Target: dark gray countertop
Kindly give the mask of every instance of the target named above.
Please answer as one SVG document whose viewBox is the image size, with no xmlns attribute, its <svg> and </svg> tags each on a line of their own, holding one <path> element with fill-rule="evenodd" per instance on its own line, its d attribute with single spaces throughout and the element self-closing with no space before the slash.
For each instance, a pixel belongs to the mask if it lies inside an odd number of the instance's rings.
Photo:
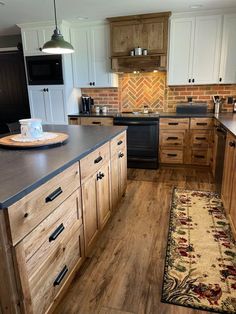
<svg viewBox="0 0 236 314">
<path fill-rule="evenodd" d="M 225 127 L 225 128 L 235 136 L 236 136 L 236 113 L 222 113 L 213 116 Z"/>
<path fill-rule="evenodd" d="M 74 163 L 111 139 L 126 129 L 126 127 L 120 126 L 108 127 L 102 126 L 55 126 L 44 126 L 44 131 L 55 131 L 69 133 L 69 140 L 63 145 L 56 147 L 45 149 L 11 150 L 0 147 L 0 208 L 6 208 L 26 195 Z"/>
<path fill-rule="evenodd" d="M 94 113 L 86 114 L 81 113 L 77 113 L 69 115 L 69 117 L 97 117 L 101 118 L 106 117 L 118 117 L 122 116 L 127 117 L 127 116 L 144 117 L 154 117 L 167 118 L 171 118 L 200 117 L 212 117 L 215 115 L 212 113 L 192 114 L 183 114 L 172 112 L 159 112 L 155 113 L 155 112 L 147 114 L 143 114 L 142 112 L 138 113 L 139 114 L 127 113 L 110 112 L 105 114 L 102 113 L 98 114 Z"/>
</svg>

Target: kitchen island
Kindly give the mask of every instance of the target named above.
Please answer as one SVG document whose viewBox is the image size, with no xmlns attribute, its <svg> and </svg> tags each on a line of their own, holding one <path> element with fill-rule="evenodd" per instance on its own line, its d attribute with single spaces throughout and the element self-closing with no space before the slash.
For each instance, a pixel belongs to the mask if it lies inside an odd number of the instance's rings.
<svg viewBox="0 0 236 314">
<path fill-rule="evenodd" d="M 0 153 L 1 160 L 0 167 L 1 174 L 0 183 L 0 313 L 47 313 L 53 309 L 57 301 L 71 281 L 75 273 L 89 254 L 101 232 L 125 191 L 127 175 L 126 142 L 126 127 L 57 126 L 44 126 L 45 131 L 65 132 L 70 135 L 68 141 L 57 147 L 46 149 L 12 150 L 1 148 Z"/>
</svg>

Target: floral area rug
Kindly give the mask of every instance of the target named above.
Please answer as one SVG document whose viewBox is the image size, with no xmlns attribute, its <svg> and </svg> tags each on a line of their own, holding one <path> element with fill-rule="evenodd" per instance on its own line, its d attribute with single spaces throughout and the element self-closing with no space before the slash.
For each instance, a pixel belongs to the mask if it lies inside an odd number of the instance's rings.
<svg viewBox="0 0 236 314">
<path fill-rule="evenodd" d="M 179 190 L 175 189 L 173 193 L 167 250 L 163 283 L 162 298 L 162 302 L 185 306 L 198 309 L 221 313 L 236 313 L 236 246 L 220 199 L 217 194 L 210 192 Z"/>
</svg>

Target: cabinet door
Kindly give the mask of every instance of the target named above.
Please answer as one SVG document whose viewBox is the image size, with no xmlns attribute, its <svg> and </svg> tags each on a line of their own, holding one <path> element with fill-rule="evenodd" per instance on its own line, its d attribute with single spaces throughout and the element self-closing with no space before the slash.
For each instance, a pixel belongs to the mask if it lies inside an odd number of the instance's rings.
<svg viewBox="0 0 236 314">
<path fill-rule="evenodd" d="M 192 74 L 193 46 L 194 34 L 194 28 L 195 18 L 181 18 L 179 19 L 174 19 L 171 21 L 170 40 L 169 68 L 168 77 L 168 85 L 185 85 L 191 83 L 190 79 Z"/>
<path fill-rule="evenodd" d="M 42 119 L 42 122 L 45 123 L 49 123 L 47 110 L 46 105 L 47 100 L 46 99 L 46 94 L 43 90 L 43 88 L 39 88 L 37 89 L 33 88 L 29 88 L 29 97 L 30 107 L 31 117 L 34 118 L 38 118 Z"/>
<path fill-rule="evenodd" d="M 235 139 L 232 135 L 228 133 L 227 135 L 225 153 L 224 168 L 221 195 L 224 207 L 228 213 L 229 210 L 231 195 L 233 184 L 234 165 L 235 161 Z"/>
<path fill-rule="evenodd" d="M 47 87 L 48 91 L 47 93 L 46 91 L 47 97 L 47 105 L 49 109 L 49 114 L 48 119 L 49 123 L 56 124 L 67 124 L 67 119 L 65 105 L 64 88 L 62 87 Z"/>
<path fill-rule="evenodd" d="M 123 196 L 126 190 L 127 184 L 127 151 L 125 147 L 119 154 L 119 195 L 120 197 Z"/>
<path fill-rule="evenodd" d="M 40 42 L 41 44 L 41 35 L 39 30 L 35 29 L 26 29 L 22 31 L 22 41 L 23 45 L 24 55 L 30 55 L 41 54 L 41 52 L 40 48 L 42 48 Z"/>
<path fill-rule="evenodd" d="M 89 87 L 92 82 L 91 77 L 91 58 L 90 37 L 90 33 L 89 28 L 83 27 L 79 28 L 77 28 L 71 29 L 71 42 L 75 50 L 75 51 L 72 55 L 73 73 L 74 79 L 74 83 L 75 87 Z"/>
<path fill-rule="evenodd" d="M 120 174 L 120 163 L 117 152 L 112 158 L 111 161 L 111 190 L 112 208 L 113 210 L 116 209 L 119 202 L 120 196 L 119 191 L 120 187 L 120 178 L 119 180 Z"/>
<path fill-rule="evenodd" d="M 82 193 L 83 211 L 84 233 L 85 245 L 86 255 L 88 254 L 98 234 L 99 228 L 98 222 L 97 203 L 97 186 L 96 188 L 97 177 L 96 179 L 97 174 L 96 174 L 92 176 L 82 185 Z"/>
<path fill-rule="evenodd" d="M 221 15 L 216 15 L 212 16 L 208 16 L 196 17 L 194 48 L 193 69 L 192 82 L 195 84 L 213 84 L 219 82 L 219 73 L 221 34 L 222 23 L 222 19 Z"/>
<path fill-rule="evenodd" d="M 236 26 L 236 14 L 232 14 L 224 16 L 223 33 L 222 45 L 221 56 L 221 61 L 220 76 L 218 76 L 222 79 L 220 81 L 225 84 L 232 84 L 236 83 L 236 60 L 235 56 L 236 46 L 236 38 L 235 34 Z"/>
<path fill-rule="evenodd" d="M 111 186 L 110 181 L 110 163 L 106 163 L 103 167 L 102 166 L 98 172 L 98 178 L 96 182 L 97 184 L 97 206 L 99 221 L 99 228 L 102 229 L 105 225 L 110 216 L 111 211 L 110 196 L 111 195 L 110 190 Z M 101 178 L 99 179 L 100 174 Z"/>
<path fill-rule="evenodd" d="M 158 17 L 154 18 L 144 19 L 142 22 L 142 26 L 141 41 L 140 46 L 147 49 L 149 54 L 166 53 L 167 49 L 168 24 L 168 18 L 161 17 Z"/>
<path fill-rule="evenodd" d="M 112 86 L 112 76 L 116 75 L 111 73 L 111 64 L 109 56 L 109 25 L 99 25 L 91 28 L 90 37 L 92 57 L 91 63 L 92 75 L 91 79 L 94 84 L 95 82 L 95 87 L 107 87 Z"/>
</svg>

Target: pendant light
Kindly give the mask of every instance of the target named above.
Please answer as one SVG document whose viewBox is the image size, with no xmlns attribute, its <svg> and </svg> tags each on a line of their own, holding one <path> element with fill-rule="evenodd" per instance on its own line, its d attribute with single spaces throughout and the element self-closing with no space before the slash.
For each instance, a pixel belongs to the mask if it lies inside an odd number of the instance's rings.
<svg viewBox="0 0 236 314">
<path fill-rule="evenodd" d="M 65 41 L 59 29 L 58 28 L 57 22 L 56 5 L 56 0 L 52 0 L 54 1 L 54 7 L 55 25 L 55 29 L 52 36 L 50 41 L 46 42 L 43 46 L 42 51 L 46 53 L 53 54 L 63 54 L 72 53 L 74 52 L 74 48 L 73 47 L 69 42 Z"/>
</svg>

